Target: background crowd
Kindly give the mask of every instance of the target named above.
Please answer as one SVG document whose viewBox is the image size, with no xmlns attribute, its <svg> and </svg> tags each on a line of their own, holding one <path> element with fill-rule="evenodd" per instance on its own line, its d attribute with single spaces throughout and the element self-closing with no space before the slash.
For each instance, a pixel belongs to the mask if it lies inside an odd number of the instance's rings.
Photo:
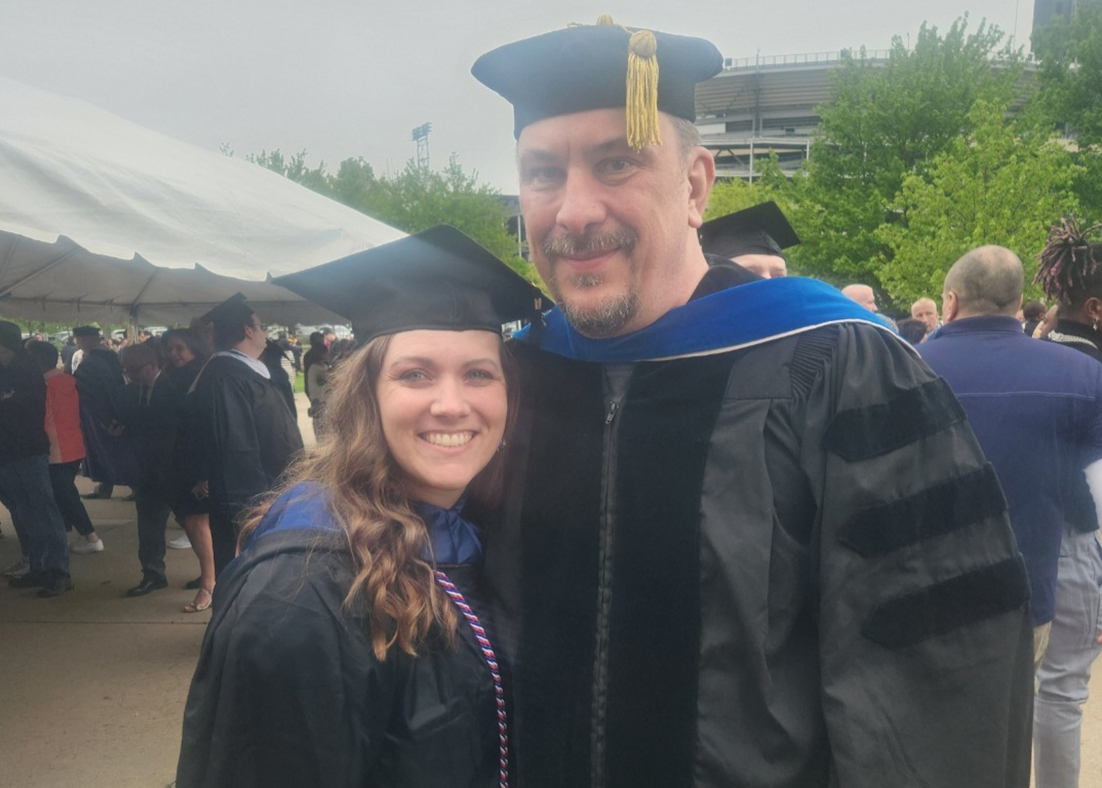
<svg viewBox="0 0 1102 788">
<path fill-rule="evenodd" d="M 15 324 L 0 320 L 0 501 L 10 513 L 23 556 L 2 570 L 12 588 L 37 588 L 38 597 L 56 596 L 73 589 L 68 554 L 96 554 L 108 548 L 97 533 L 75 484 L 81 472 L 97 484 L 88 499 L 112 498 L 116 485 L 130 488 L 138 525 L 140 581 L 125 593 L 134 598 L 167 586 L 164 564 L 165 547 L 195 550 L 199 575 L 187 585 L 198 593 L 184 612 L 198 612 L 209 608 L 217 572 L 233 557 L 234 517 L 252 496 L 270 486 L 302 443 L 298 430 L 293 380 L 303 371 L 316 431 L 320 431 L 330 369 L 352 345 L 325 326 L 309 335 L 310 349 L 304 354 L 295 335 L 281 332 L 272 338 L 241 299 L 233 299 L 185 328 L 143 330 L 134 336 L 104 336 L 96 326 L 76 326 L 60 349 L 40 334 L 24 337 Z M 220 362 L 214 362 L 202 387 L 196 383 L 214 356 L 229 359 L 229 374 L 218 374 Z M 165 530 L 171 516 L 187 534 L 168 542 Z M 238 367 L 248 376 L 236 380 Z"/>
</svg>

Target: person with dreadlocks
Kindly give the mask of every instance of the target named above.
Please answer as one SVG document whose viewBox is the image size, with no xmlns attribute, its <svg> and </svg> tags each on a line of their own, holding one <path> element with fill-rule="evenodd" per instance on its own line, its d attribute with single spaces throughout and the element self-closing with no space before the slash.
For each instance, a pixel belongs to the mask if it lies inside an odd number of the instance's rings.
<svg viewBox="0 0 1102 788">
<path fill-rule="evenodd" d="M 1047 651 L 1039 668 L 1034 720 L 1034 756 L 1035 784 L 1040 788 L 1075 788 L 1079 780 L 1082 706 L 1087 700 L 1091 666 L 1102 647 L 1102 548 L 1098 540 L 1099 514 L 1102 510 L 1102 461 L 1088 465 L 1084 472 L 1090 496 L 1084 496 L 1083 516 L 1072 521 L 1061 542 L 1056 591 L 1056 608 Z M 1090 243 L 1087 239 L 1100 225 L 1080 229 L 1074 216 L 1051 228 L 1035 280 L 1048 296 L 1059 301 L 1058 322 L 1046 339 L 1078 350 L 1102 362 L 1102 243 Z"/>
</svg>

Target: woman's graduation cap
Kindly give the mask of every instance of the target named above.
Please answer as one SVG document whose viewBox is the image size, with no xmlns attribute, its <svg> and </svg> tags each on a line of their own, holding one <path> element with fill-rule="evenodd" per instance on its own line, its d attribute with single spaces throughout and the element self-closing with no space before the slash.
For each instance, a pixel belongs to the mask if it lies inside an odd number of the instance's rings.
<svg viewBox="0 0 1102 788">
<path fill-rule="evenodd" d="M 661 141 L 658 134 L 658 111 L 695 122 L 695 85 L 721 72 L 723 60 L 716 46 L 703 39 L 623 27 L 603 15 L 595 25 L 577 25 L 507 44 L 481 56 L 472 67 L 474 77 L 509 101 L 514 107 L 514 130 L 517 138 L 526 125 L 551 117 L 594 109 L 623 108 L 627 111 L 628 143 L 638 150 Z"/>
<path fill-rule="evenodd" d="M 540 320 L 543 311 L 554 305 L 541 291 L 476 242 L 452 226 L 440 225 L 428 230 L 306 270 L 274 278 L 274 282 L 350 320 L 360 344 L 379 336 L 415 329 L 454 330 L 484 329 L 500 333 L 502 324 L 517 320 Z"/>
<path fill-rule="evenodd" d="M 769 201 L 704 223 L 699 230 L 702 248 L 705 252 L 728 258 L 751 254 L 773 255 L 784 258 L 783 249 L 799 244 L 800 239 L 776 203 Z"/>
</svg>

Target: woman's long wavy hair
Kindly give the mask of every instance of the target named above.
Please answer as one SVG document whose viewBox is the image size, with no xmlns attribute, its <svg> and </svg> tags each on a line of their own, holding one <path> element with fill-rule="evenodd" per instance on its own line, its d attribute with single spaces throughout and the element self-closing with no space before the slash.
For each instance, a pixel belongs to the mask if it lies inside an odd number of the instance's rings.
<svg viewBox="0 0 1102 788">
<path fill-rule="evenodd" d="M 247 513 L 238 544 L 244 546 L 273 501 L 294 484 L 308 480 L 326 488 L 331 513 L 343 529 L 358 571 L 344 601 L 351 609 L 361 600 L 366 604 L 370 637 L 376 658 L 383 660 L 393 645 L 415 657 L 435 626 L 449 644 L 454 644 L 457 613 L 437 585 L 432 562 L 424 558 L 431 548 L 427 528 L 406 493 L 403 473 L 394 461 L 385 439 L 378 405 L 377 385 L 391 337 L 383 335 L 353 354 L 334 372 L 326 417 L 333 428 L 322 442 L 289 470 L 282 484 Z M 504 458 L 499 451 L 468 487 L 468 499 L 480 507 L 491 506 L 501 492 Z M 516 375 L 503 342 L 500 347 L 508 397 L 507 436 L 516 415 Z"/>
</svg>

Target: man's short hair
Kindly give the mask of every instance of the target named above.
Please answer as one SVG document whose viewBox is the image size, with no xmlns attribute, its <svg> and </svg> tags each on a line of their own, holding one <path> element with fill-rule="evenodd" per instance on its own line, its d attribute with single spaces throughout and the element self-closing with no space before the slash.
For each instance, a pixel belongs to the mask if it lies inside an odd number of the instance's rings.
<svg viewBox="0 0 1102 788">
<path fill-rule="evenodd" d="M 1025 303 L 1022 308 L 1024 318 L 1028 321 L 1039 321 L 1043 319 L 1047 311 L 1047 306 L 1043 301 L 1035 299 Z"/>
<path fill-rule="evenodd" d="M 921 297 L 914 302 L 911 306 L 911 313 L 913 314 L 916 308 L 923 304 L 927 303 L 933 306 L 936 311 L 937 305 L 933 298 L 925 297 Z"/>
<path fill-rule="evenodd" d="M 160 358 L 156 349 L 148 344 L 142 343 L 129 345 L 120 351 L 120 360 L 123 366 L 140 366 L 153 363 L 160 367 Z"/>
<path fill-rule="evenodd" d="M 1024 280 L 1022 264 L 1015 254 L 1008 249 L 997 246 L 984 246 L 966 253 L 950 268 L 945 280 L 945 289 L 956 294 L 960 311 L 967 314 L 1016 314 L 1022 297 Z"/>
<path fill-rule="evenodd" d="M 27 342 L 26 349 L 38 365 L 43 372 L 57 368 L 59 358 L 59 354 L 56 348 L 50 342 L 40 341 L 35 341 Z"/>
<path fill-rule="evenodd" d="M 701 144 L 701 140 L 699 130 L 694 123 L 683 118 L 672 116 L 668 116 L 673 124 L 678 138 L 679 153 L 682 160 L 687 162 L 693 151 Z"/>
</svg>

